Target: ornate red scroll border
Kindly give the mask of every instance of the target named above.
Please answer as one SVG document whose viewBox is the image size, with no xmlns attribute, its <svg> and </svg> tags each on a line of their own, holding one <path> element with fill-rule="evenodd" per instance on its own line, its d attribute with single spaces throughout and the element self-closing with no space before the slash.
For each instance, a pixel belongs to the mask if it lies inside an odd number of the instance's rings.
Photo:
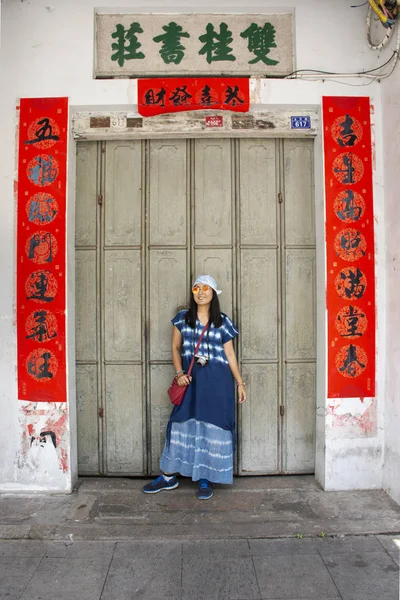
<svg viewBox="0 0 400 600">
<path fill-rule="evenodd" d="M 20 101 L 19 114 L 17 204 L 17 306 L 18 399 L 33 402 L 66 402 L 66 352 L 65 327 L 66 291 L 66 184 L 68 117 L 68 98 L 27 98 Z"/>
<path fill-rule="evenodd" d="M 374 226 L 370 102 L 368 97 L 323 97 L 323 104 L 326 220 L 327 288 L 326 293 L 328 320 L 328 397 L 375 397 L 375 341 L 376 313 L 375 309 Z"/>
</svg>

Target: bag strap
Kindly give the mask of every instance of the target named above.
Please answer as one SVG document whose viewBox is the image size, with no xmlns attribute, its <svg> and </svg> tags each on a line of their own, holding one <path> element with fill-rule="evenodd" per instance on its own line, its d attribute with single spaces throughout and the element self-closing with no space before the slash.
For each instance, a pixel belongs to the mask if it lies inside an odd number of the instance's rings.
<svg viewBox="0 0 400 600">
<path fill-rule="evenodd" d="M 207 322 L 202 331 L 200 337 L 196 346 L 192 360 L 188 371 L 187 376 L 190 376 L 194 365 L 195 355 L 196 355 L 198 351 L 203 337 L 205 332 L 209 325 L 209 322 Z"/>
</svg>

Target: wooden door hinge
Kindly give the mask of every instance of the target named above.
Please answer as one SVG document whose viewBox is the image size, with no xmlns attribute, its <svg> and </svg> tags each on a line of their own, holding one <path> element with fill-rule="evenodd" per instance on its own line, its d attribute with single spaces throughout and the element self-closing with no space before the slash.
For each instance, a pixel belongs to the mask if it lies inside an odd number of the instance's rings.
<svg viewBox="0 0 400 600">
<path fill-rule="evenodd" d="M 280 405 L 280 416 L 283 417 L 284 415 L 284 409 L 285 409 L 284 405 Z"/>
<path fill-rule="evenodd" d="M 283 203 L 283 195 L 280 191 L 278 194 L 278 203 Z"/>
<path fill-rule="evenodd" d="M 102 407 L 100 407 L 98 411 L 98 415 L 101 419 L 102 418 L 104 417 L 104 408 Z"/>
<path fill-rule="evenodd" d="M 101 205 L 103 204 L 103 197 L 100 193 L 98 196 L 98 204 Z"/>
</svg>

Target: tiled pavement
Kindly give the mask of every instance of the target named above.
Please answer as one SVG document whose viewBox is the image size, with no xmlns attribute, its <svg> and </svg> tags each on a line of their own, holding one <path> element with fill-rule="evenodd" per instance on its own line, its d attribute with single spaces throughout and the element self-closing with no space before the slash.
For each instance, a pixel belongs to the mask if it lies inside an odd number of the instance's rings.
<svg viewBox="0 0 400 600">
<path fill-rule="evenodd" d="M 61 600 L 160 600 L 250 600 L 254 599 L 273 600 L 399 600 L 399 558 L 400 536 L 380 535 L 367 536 L 286 538 L 282 539 L 170 540 L 100 541 L 0 540 L 0 600 L 43 600 L 50 598 Z"/>
</svg>

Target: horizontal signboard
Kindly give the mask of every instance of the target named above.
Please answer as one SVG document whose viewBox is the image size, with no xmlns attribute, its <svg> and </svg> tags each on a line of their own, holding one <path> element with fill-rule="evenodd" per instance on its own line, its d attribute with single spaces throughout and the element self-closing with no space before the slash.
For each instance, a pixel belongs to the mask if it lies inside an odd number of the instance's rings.
<svg viewBox="0 0 400 600">
<path fill-rule="evenodd" d="M 168 78 L 158 79 L 138 79 L 138 112 L 142 115 L 147 117 L 167 113 L 194 110 L 229 110 L 239 112 L 249 112 L 249 80 L 245 78 Z"/>
<path fill-rule="evenodd" d="M 292 14 L 109 14 L 96 14 L 95 78 L 155 76 L 206 75 L 252 76 L 285 76 L 294 69 L 293 22 Z"/>
</svg>

